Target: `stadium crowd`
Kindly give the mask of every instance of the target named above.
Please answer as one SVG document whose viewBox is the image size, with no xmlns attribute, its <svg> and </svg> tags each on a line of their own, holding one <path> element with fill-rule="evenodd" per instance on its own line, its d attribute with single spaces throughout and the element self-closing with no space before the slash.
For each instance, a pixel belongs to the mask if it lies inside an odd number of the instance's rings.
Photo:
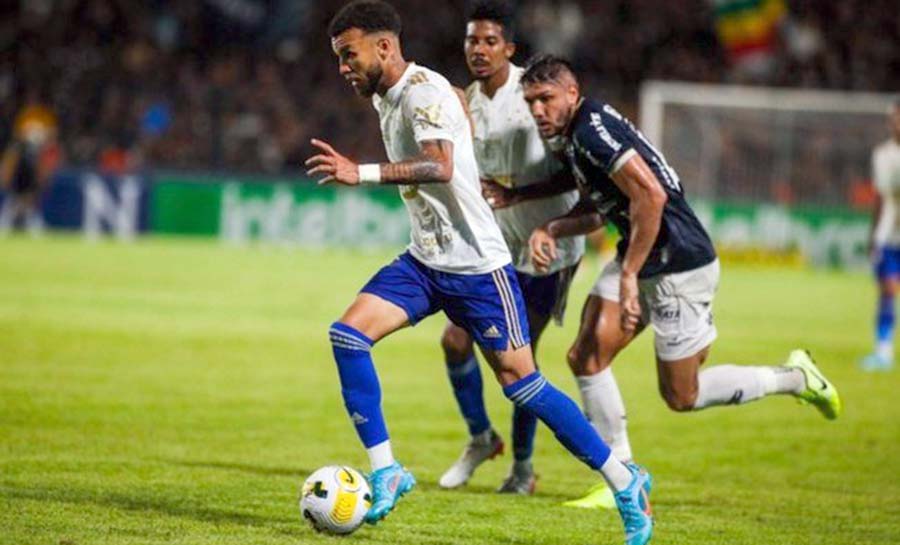
<svg viewBox="0 0 900 545">
<path fill-rule="evenodd" d="M 58 135 L 65 164 L 95 166 L 113 173 L 148 168 L 191 168 L 295 173 L 311 136 L 319 136 L 370 160 L 383 156 L 374 113 L 365 101 L 355 99 L 338 74 L 324 29 L 337 4 L 304 0 L 20 0 L 0 7 L 0 145 L 6 148 L 24 111 L 38 107 Z M 711 82 L 740 81 L 772 85 L 864 90 L 900 89 L 900 25 L 893 0 L 858 2 L 791 0 L 768 65 L 744 75 L 717 38 L 712 2 L 701 0 L 627 0 L 577 1 L 523 0 L 518 3 L 518 63 L 536 51 L 553 51 L 573 58 L 589 91 L 603 96 L 634 117 L 640 81 L 650 78 Z M 461 1 L 424 3 L 411 0 L 394 0 L 404 18 L 407 56 L 436 68 L 461 87 L 468 81 L 462 54 L 465 3 Z"/>
</svg>

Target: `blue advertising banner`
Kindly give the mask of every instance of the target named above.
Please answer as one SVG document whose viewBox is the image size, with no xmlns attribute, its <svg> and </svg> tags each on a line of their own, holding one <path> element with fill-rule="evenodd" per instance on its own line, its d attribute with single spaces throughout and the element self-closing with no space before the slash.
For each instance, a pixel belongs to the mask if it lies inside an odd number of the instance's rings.
<svg viewBox="0 0 900 545">
<path fill-rule="evenodd" d="M 122 238 L 130 238 L 148 229 L 149 221 L 150 186 L 143 176 L 130 175 L 121 177 L 105 176 L 89 171 L 66 171 L 55 175 L 42 200 L 42 213 L 45 225 L 51 229 L 82 230 L 91 235 L 109 234 Z M 0 190 L 0 208 L 9 197 Z"/>
</svg>

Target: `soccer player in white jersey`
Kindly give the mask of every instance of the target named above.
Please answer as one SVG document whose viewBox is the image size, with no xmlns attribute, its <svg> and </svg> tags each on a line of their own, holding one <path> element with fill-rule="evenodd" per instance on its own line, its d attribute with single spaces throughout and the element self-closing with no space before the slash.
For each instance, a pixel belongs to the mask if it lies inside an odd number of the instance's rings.
<svg viewBox="0 0 900 545">
<path fill-rule="evenodd" d="M 411 241 L 406 252 L 374 275 L 329 332 L 346 409 L 370 458 L 373 503 L 365 518 L 373 524 L 383 518 L 415 484 L 412 474 L 395 461 L 381 407 L 381 390 L 370 352 L 375 342 L 440 310 L 474 337 L 509 399 L 535 413 L 570 452 L 602 475 L 615 491 L 628 545 L 642 545 L 650 540 L 653 522 L 644 486 L 649 477 L 646 471 L 619 462 L 572 400 L 555 388 L 536 370 L 528 337 L 527 319 L 511 258 L 488 205 L 481 196 L 470 127 L 459 98 L 442 75 L 404 59 L 400 45 L 401 21 L 393 7 L 379 0 L 356 0 L 344 6 L 328 25 L 332 48 L 339 59 L 339 72 L 361 96 L 371 97 L 378 114 L 389 163 L 358 165 L 321 140 L 312 141 L 319 153 L 306 161 L 309 175 L 325 175 L 320 183 L 337 183 L 349 186 L 371 183 L 398 185 L 412 222 Z"/>
<path fill-rule="evenodd" d="M 569 285 L 584 251 L 584 237 L 572 237 L 560 242 L 558 257 L 547 269 L 539 272 L 532 265 L 528 249 L 528 240 L 533 230 L 553 218 L 568 212 L 579 199 L 573 179 L 539 134 L 524 99 L 519 81 L 523 69 L 510 63 L 516 48 L 513 39 L 513 11 L 509 3 L 499 0 L 483 0 L 472 5 L 467 18 L 465 56 L 468 68 L 475 81 L 466 89 L 465 96 L 473 126 L 475 154 L 488 202 L 495 207 L 495 217 L 510 251 L 527 310 L 533 351 L 551 318 L 562 321 Z M 472 339 L 463 329 L 449 321 L 441 340 L 448 372 L 455 396 L 471 437 L 461 456 L 440 478 L 439 485 L 445 488 L 456 488 L 466 483 L 480 464 L 502 452 L 504 443 L 492 427 L 484 404 L 481 375 Z M 537 421 L 532 413 L 514 407 L 512 423 L 513 466 L 497 492 L 533 494 L 536 480 L 531 460 Z M 611 445 L 620 459 L 622 454 Z"/>
<path fill-rule="evenodd" d="M 465 51 L 468 68 L 476 81 L 467 88 L 466 97 L 475 132 L 475 151 L 489 203 L 495 203 L 495 215 L 511 251 L 527 307 L 533 348 L 552 316 L 561 323 L 569 284 L 584 250 L 582 235 L 558 240 L 556 257 L 545 270 L 537 270 L 531 262 L 528 239 L 534 229 L 571 210 L 580 199 L 571 175 L 542 140 L 525 101 L 520 81 L 523 70 L 509 62 L 515 51 L 512 26 L 513 14 L 508 3 L 496 0 L 475 3 L 468 17 Z M 441 487 L 452 488 L 464 484 L 479 465 L 502 450 L 503 444 L 498 434 L 491 428 L 482 397 L 482 382 L 470 337 L 460 327 L 449 324 L 442 339 L 449 374 L 459 406 L 472 436 L 461 457 L 439 480 Z M 585 413 L 618 458 L 624 461 L 632 460 L 623 400 L 611 368 L 595 373 L 585 373 L 581 367 L 573 364 L 572 370 L 579 388 Z M 498 491 L 506 493 L 531 494 L 536 481 L 531 459 L 536 422 L 526 411 L 514 409 L 512 426 L 513 467 Z M 612 491 L 602 484 L 592 488 L 584 497 L 565 502 L 566 506 L 613 509 L 616 505 Z M 601 225 L 591 217 L 585 224 L 587 230 Z M 594 308 L 589 304 L 584 309 L 591 314 Z"/>
<path fill-rule="evenodd" d="M 870 237 L 870 252 L 872 256 L 879 290 L 879 298 L 876 320 L 876 343 L 874 352 L 861 361 L 863 368 L 870 371 L 889 370 L 894 366 L 895 297 L 900 283 L 900 98 L 891 107 L 889 118 L 892 137 L 875 148 L 872 157 L 872 174 L 877 196 Z"/>
</svg>

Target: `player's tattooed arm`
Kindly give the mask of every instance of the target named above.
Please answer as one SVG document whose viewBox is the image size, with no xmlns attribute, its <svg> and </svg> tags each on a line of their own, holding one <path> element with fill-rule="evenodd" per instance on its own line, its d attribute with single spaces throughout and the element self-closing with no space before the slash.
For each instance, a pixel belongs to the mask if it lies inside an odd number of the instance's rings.
<svg viewBox="0 0 900 545">
<path fill-rule="evenodd" d="M 620 283 L 621 328 L 627 332 L 635 331 L 641 319 L 641 312 L 638 295 L 638 275 L 653 247 L 659 232 L 664 208 L 668 197 L 654 173 L 639 155 L 635 155 L 610 176 L 614 182 L 630 200 L 629 214 L 631 231 L 627 250 L 622 261 L 622 271 Z"/>
<path fill-rule="evenodd" d="M 446 140 L 427 140 L 420 142 L 420 155 L 416 158 L 408 161 L 393 163 L 383 163 L 379 166 L 381 184 L 398 184 L 447 183 L 453 176 L 453 143 Z M 319 185 L 333 182 L 345 185 L 357 185 L 361 183 L 360 165 L 338 152 L 326 142 L 314 138 L 310 143 L 320 150 L 318 154 L 306 160 L 305 164 L 309 177 L 325 173 L 326 177 L 318 181 Z"/>
<path fill-rule="evenodd" d="M 582 200 L 567 214 L 551 220 L 544 225 L 535 229 L 531 235 L 529 241 L 532 263 L 538 271 L 546 271 L 557 257 L 556 239 L 588 234 L 603 226 L 604 220 L 590 201 Z"/>
<path fill-rule="evenodd" d="M 424 140 L 419 143 L 420 155 L 412 160 L 400 162 L 381 164 L 381 184 L 401 184 L 403 185 L 431 183 L 447 183 L 451 180 L 453 173 L 453 142 L 446 140 Z"/>
</svg>

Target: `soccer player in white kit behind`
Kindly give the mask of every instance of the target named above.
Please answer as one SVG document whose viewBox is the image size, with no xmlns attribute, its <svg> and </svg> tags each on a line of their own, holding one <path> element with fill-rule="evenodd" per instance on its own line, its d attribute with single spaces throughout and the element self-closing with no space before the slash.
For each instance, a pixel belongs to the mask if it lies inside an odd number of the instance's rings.
<svg viewBox="0 0 900 545">
<path fill-rule="evenodd" d="M 465 53 L 468 68 L 475 81 L 466 89 L 465 96 L 473 125 L 475 154 L 488 202 L 495 207 L 495 217 L 512 254 L 513 262 L 526 304 L 533 352 L 542 333 L 552 317 L 561 324 L 570 282 L 584 252 L 584 236 L 570 237 L 559 241 L 556 258 L 545 270 L 537 271 L 531 262 L 528 241 L 533 230 L 558 216 L 568 213 L 579 200 L 574 179 L 539 133 L 524 98 L 520 78 L 524 70 L 510 62 L 515 50 L 513 22 L 514 13 L 509 3 L 501 0 L 483 0 L 473 5 L 467 17 Z M 438 483 L 445 488 L 455 488 L 466 483 L 480 464 L 502 452 L 504 442 L 492 427 L 483 401 L 481 377 L 471 337 L 460 327 L 449 322 L 441 341 L 453 390 L 471 437 L 462 455 L 442 476 Z M 625 427 L 624 408 L 604 412 L 605 404 L 623 404 L 611 368 L 595 377 L 575 376 L 581 392 L 586 414 L 619 459 L 629 461 L 632 457 Z M 503 493 L 532 494 L 536 480 L 531 460 L 537 421 L 528 411 L 515 407 L 512 420 L 513 463 L 509 474 L 497 491 Z M 615 508 L 612 492 L 605 495 L 592 495 L 591 501 L 568 502 L 578 506 Z M 609 424 L 603 415 L 612 412 L 617 420 Z"/>
<path fill-rule="evenodd" d="M 309 175 L 325 174 L 320 183 L 337 183 L 348 186 L 371 183 L 398 185 L 412 222 L 411 242 L 406 252 L 376 273 L 329 332 L 346 409 L 367 451 L 372 469 L 369 479 L 374 498 L 365 520 L 373 524 L 385 517 L 415 484 L 412 474 L 395 461 L 381 408 L 381 390 L 370 352 L 375 342 L 440 310 L 474 337 L 509 399 L 537 415 L 570 452 L 602 475 L 614 490 L 628 545 L 643 545 L 650 540 L 653 524 L 647 495 L 643 488 L 649 474 L 618 461 L 572 400 L 551 385 L 535 368 L 528 336 L 524 305 L 509 254 L 489 208 L 481 195 L 469 124 L 460 101 L 447 80 L 435 72 L 404 60 L 400 45 L 401 21 L 393 6 L 378 0 L 356 0 L 344 6 L 329 24 L 332 48 L 339 59 L 339 71 L 359 95 L 373 98 L 390 163 L 358 165 L 319 139 L 312 142 L 321 152 L 306 161 Z"/>
<path fill-rule="evenodd" d="M 892 105 L 889 118 L 892 137 L 876 147 L 872 155 L 872 176 L 877 195 L 876 206 L 874 211 L 869 245 L 879 290 L 879 299 L 876 318 L 876 336 L 875 351 L 862 361 L 863 369 L 871 371 L 887 371 L 894 366 L 895 299 L 900 283 L 900 98 Z"/>
</svg>

